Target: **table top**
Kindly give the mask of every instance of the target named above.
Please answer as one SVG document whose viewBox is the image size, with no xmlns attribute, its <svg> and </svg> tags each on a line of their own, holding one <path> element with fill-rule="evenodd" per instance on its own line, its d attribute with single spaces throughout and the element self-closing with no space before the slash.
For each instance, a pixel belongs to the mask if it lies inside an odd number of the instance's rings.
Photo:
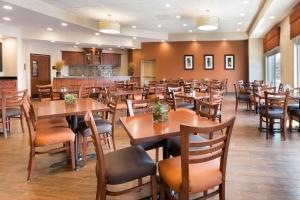
<svg viewBox="0 0 300 200">
<path fill-rule="evenodd" d="M 211 121 L 206 118 L 201 117 L 195 114 L 195 112 L 187 109 L 182 108 L 175 111 L 170 111 L 169 114 L 168 120 L 164 122 L 153 123 L 152 113 L 148 114 L 140 115 L 132 117 L 121 117 L 120 120 L 123 126 L 131 140 L 133 144 L 139 144 L 156 139 L 164 139 L 179 135 L 180 133 L 180 124 L 195 126 L 202 126 L 209 125 L 217 123 Z"/>
<path fill-rule="evenodd" d="M 111 91 L 110 93 L 115 96 L 121 96 L 134 95 L 138 95 L 143 93 L 143 91 L 137 90 L 129 91 L 131 90 L 125 91 L 119 90 L 121 91 Z"/>
<path fill-rule="evenodd" d="M 41 118 L 58 117 L 64 117 L 74 115 L 83 115 L 88 111 L 105 111 L 109 109 L 106 105 L 95 100 L 90 98 L 85 98 L 81 99 L 77 99 L 76 103 L 72 105 L 73 104 L 66 104 L 64 100 L 38 102 L 37 113 L 38 118 L 43 119 Z"/>
<path fill-rule="evenodd" d="M 300 93 L 298 92 L 292 92 L 292 90 L 289 94 L 289 98 L 293 99 L 297 101 L 300 101 Z M 259 92 L 261 93 L 256 93 L 256 95 L 260 98 L 265 98 L 265 93 L 263 92 Z M 278 98 L 282 97 L 283 96 L 278 96 Z"/>
<path fill-rule="evenodd" d="M 195 95 L 194 95 L 191 93 L 187 93 L 181 92 L 183 93 L 175 93 L 175 97 L 177 97 L 187 99 L 194 100 L 207 99 L 209 98 L 209 94 L 207 93 L 199 92 L 195 92 Z"/>
</svg>

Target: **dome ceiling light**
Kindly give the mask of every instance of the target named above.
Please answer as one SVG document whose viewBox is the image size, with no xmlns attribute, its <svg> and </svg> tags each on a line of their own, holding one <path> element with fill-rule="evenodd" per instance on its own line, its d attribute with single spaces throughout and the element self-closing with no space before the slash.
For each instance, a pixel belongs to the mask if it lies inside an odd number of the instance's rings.
<svg viewBox="0 0 300 200">
<path fill-rule="evenodd" d="M 210 31 L 217 30 L 219 27 L 219 20 L 217 16 L 213 16 L 205 15 L 203 16 L 199 16 L 196 20 L 197 27 L 199 30 L 206 31 Z"/>
<path fill-rule="evenodd" d="M 99 32 L 110 34 L 120 34 L 120 23 L 112 20 L 101 20 L 100 22 L 99 20 L 98 26 Z M 111 15 L 109 13 L 108 17 L 111 19 Z"/>
</svg>

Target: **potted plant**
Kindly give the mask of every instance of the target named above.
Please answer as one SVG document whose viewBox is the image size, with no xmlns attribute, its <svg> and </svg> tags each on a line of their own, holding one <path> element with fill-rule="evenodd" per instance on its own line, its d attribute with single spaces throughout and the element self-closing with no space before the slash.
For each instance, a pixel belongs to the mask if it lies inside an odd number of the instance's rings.
<svg viewBox="0 0 300 200">
<path fill-rule="evenodd" d="M 69 93 L 71 94 L 66 94 L 65 97 L 65 103 L 68 104 L 75 104 L 76 102 L 76 96 L 77 95 L 73 94 Z"/>
<path fill-rule="evenodd" d="M 168 110 L 167 106 L 164 105 L 159 102 L 157 102 L 153 107 L 153 121 L 154 123 L 166 121 L 168 118 Z"/>
<path fill-rule="evenodd" d="M 128 66 L 128 74 L 129 76 L 133 76 L 134 75 L 135 67 L 136 67 L 134 63 L 132 62 L 130 62 Z"/>
<path fill-rule="evenodd" d="M 53 67 L 56 71 L 56 77 L 60 77 L 61 75 L 61 71 L 65 64 L 63 60 L 59 61 L 56 62 L 54 67 Z"/>
</svg>

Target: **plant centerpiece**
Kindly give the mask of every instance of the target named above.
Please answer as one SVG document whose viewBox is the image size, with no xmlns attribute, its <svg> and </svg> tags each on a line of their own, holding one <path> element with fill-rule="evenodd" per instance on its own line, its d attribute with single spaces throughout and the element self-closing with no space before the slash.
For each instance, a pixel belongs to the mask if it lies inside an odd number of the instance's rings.
<svg viewBox="0 0 300 200">
<path fill-rule="evenodd" d="M 134 63 L 132 61 L 130 64 L 129 62 L 128 69 L 128 74 L 129 76 L 133 76 L 134 75 L 135 67 L 136 67 Z"/>
<path fill-rule="evenodd" d="M 168 118 L 168 110 L 167 105 L 164 105 L 159 102 L 157 102 L 153 107 L 153 119 L 154 123 L 166 121 Z"/>
<path fill-rule="evenodd" d="M 193 85 L 192 84 L 191 88 L 190 92 L 191 90 L 191 95 L 194 96 L 195 96 L 196 91 L 195 90 L 195 86 Z"/>
<path fill-rule="evenodd" d="M 63 60 L 59 61 L 56 61 L 54 68 L 56 71 L 56 77 L 60 77 L 61 75 L 61 71 L 65 64 Z"/>
<path fill-rule="evenodd" d="M 77 95 L 73 94 L 69 93 L 71 94 L 66 94 L 65 97 L 65 103 L 68 104 L 75 104 L 76 102 L 76 96 Z"/>
</svg>

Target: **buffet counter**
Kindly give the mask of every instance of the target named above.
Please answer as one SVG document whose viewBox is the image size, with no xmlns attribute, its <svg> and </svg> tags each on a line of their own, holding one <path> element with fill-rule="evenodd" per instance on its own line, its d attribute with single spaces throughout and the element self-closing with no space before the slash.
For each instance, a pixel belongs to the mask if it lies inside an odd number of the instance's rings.
<svg viewBox="0 0 300 200">
<path fill-rule="evenodd" d="M 55 77 L 53 80 L 53 87 L 56 89 L 61 89 L 61 87 L 72 88 L 77 88 L 77 90 L 80 86 L 80 85 L 99 86 L 108 86 L 114 84 L 114 81 L 128 81 L 130 80 L 130 76 L 122 76 L 102 77 L 91 77 L 70 76 L 66 77 Z"/>
</svg>

